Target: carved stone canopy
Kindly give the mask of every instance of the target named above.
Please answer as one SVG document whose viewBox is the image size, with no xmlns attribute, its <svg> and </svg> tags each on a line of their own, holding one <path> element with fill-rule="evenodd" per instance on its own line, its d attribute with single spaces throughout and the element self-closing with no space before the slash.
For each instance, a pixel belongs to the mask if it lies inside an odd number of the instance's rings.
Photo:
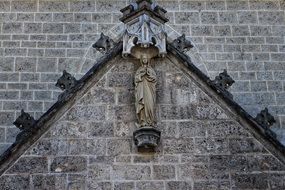
<svg viewBox="0 0 285 190">
<path fill-rule="evenodd" d="M 135 57 L 139 59 L 143 56 L 150 59 L 156 56 L 163 56 L 167 53 L 166 50 L 166 40 L 167 36 L 165 32 L 164 24 L 169 20 L 165 16 L 166 10 L 151 2 L 146 0 L 138 0 L 137 2 L 132 4 L 121 10 L 124 16 L 120 19 L 125 25 L 125 32 L 123 36 L 123 56 L 133 55 Z"/>
</svg>

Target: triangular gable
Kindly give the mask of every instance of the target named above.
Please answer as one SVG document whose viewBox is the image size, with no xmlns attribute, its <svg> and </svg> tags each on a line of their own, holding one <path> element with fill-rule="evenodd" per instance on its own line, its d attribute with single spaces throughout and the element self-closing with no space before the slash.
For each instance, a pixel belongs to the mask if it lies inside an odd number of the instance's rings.
<svg viewBox="0 0 285 190">
<path fill-rule="evenodd" d="M 103 75 L 117 60 L 110 61 L 122 52 L 122 44 L 118 43 L 115 47 L 108 52 L 97 64 L 86 73 L 77 85 L 70 93 L 71 94 L 71 98 L 67 100 L 57 102 L 40 118 L 36 124 L 38 128 L 37 132 L 30 137 L 14 143 L 1 157 L 1 175 L 31 146 L 51 127 L 53 123 L 57 121 L 61 116 L 75 104 L 77 100 L 85 94 Z M 181 68 L 188 77 L 192 78 L 195 83 L 217 103 L 225 110 L 227 110 L 227 114 L 229 115 L 237 121 L 248 130 L 250 131 L 253 136 L 265 146 L 267 150 L 268 150 L 281 161 L 285 164 L 285 148 L 280 142 L 271 136 L 266 134 L 264 130 L 252 117 L 230 98 L 221 93 L 218 93 L 219 90 L 212 84 L 211 80 L 192 64 L 191 59 L 183 53 L 177 50 L 175 47 L 168 43 L 167 49 L 170 54 L 166 57 L 178 65 L 183 65 Z M 113 64 L 106 64 L 111 61 Z"/>
<path fill-rule="evenodd" d="M 167 58 L 154 60 L 152 65 L 159 77 L 157 111 L 159 120 L 157 127 L 162 132 L 161 143 L 154 154 L 138 154 L 132 138 L 136 120 L 134 106 L 132 77 L 140 63 L 133 59 L 128 60 L 118 57 L 108 63 L 113 66 L 103 72 L 105 76 L 97 83 L 93 83 L 83 96 L 78 99 L 49 129 L 36 143 L 28 148 L 20 157 L 0 178 L 0 183 L 6 187 L 11 187 L 10 181 L 22 186 L 22 189 L 35 188 L 60 188 L 65 189 L 67 184 L 71 187 L 94 189 L 110 189 L 112 185 L 119 186 L 126 180 L 133 186 L 134 182 L 139 189 L 146 189 L 152 187 L 156 189 L 164 189 L 164 185 L 168 187 L 185 187 L 195 189 L 230 189 L 234 187 L 242 189 L 256 189 L 270 186 L 282 189 L 284 185 L 281 180 L 285 176 L 279 173 L 284 171 L 285 165 L 276 159 L 277 155 L 273 152 L 271 147 L 253 137 L 250 127 L 247 123 L 240 125 L 239 115 L 234 113 L 228 105 L 221 103 L 222 96 L 211 90 L 210 86 L 203 82 L 190 68 L 176 56 L 169 51 Z"/>
</svg>

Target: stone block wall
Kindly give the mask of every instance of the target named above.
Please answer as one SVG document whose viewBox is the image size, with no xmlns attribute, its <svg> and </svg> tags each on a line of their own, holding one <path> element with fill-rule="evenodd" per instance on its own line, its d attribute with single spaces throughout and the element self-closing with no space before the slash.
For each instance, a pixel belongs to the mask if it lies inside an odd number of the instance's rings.
<svg viewBox="0 0 285 190">
<path fill-rule="evenodd" d="M 0 153 L 4 150 L 13 142 L 18 131 L 12 123 L 22 108 L 31 113 L 38 119 L 56 100 L 59 93 L 54 84 L 64 69 L 74 74 L 79 78 L 93 65 L 100 54 L 92 50 L 91 46 L 98 38 L 100 32 L 110 33 L 113 38 L 122 30 L 119 20 L 120 15 L 119 10 L 129 4 L 129 0 L 1 0 L 0 5 Z M 179 33 L 185 33 L 193 42 L 195 46 L 193 50 L 196 54 L 192 61 L 200 68 L 211 77 L 215 76 L 226 67 L 236 81 L 231 90 L 236 101 L 240 103 L 253 116 L 266 106 L 277 119 L 277 123 L 274 127 L 285 143 L 285 135 L 283 131 L 285 124 L 285 49 L 284 47 L 285 21 L 284 15 L 285 5 L 284 0 L 162 0 L 157 2 L 168 10 L 168 16 L 170 20 L 167 27 L 167 31 L 170 37 L 175 37 Z"/>
<path fill-rule="evenodd" d="M 136 120 L 134 105 L 134 99 L 132 78 L 139 65 L 139 62 L 122 60 L 116 64 L 110 71 L 57 122 L 50 129 L 45 135 L 28 150 L 20 158 L 0 179 L 0 186 L 4 189 L 26 190 L 31 189 L 44 189 L 117 190 L 235 190 L 250 189 L 263 190 L 276 189 L 280 190 L 285 188 L 285 165 L 280 162 L 242 126 L 227 116 L 225 111 L 212 100 L 192 81 L 167 59 L 162 60 L 155 60 L 153 66 L 159 77 L 157 85 L 158 93 L 157 111 L 158 129 L 162 131 L 161 143 L 155 153 L 138 153 L 133 141 L 132 132 L 137 128 L 135 124 Z"/>
</svg>

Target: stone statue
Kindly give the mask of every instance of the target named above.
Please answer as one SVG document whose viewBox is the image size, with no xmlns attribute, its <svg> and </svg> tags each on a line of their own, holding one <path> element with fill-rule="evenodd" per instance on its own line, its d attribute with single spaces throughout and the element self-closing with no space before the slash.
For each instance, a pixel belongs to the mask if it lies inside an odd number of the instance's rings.
<svg viewBox="0 0 285 190">
<path fill-rule="evenodd" d="M 155 71 L 151 68 L 149 64 L 149 60 L 145 57 L 141 57 L 141 64 L 142 64 L 136 72 L 135 77 L 135 94 L 136 100 L 135 104 L 136 108 L 136 114 L 139 122 L 137 123 L 142 127 L 153 127 L 155 122 L 155 115 L 156 93 L 156 87 L 157 79 Z"/>
</svg>

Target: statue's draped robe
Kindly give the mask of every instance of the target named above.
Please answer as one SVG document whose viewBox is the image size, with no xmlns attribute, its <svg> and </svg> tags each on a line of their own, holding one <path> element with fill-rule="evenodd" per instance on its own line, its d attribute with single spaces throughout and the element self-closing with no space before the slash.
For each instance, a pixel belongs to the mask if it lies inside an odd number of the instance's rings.
<svg viewBox="0 0 285 190">
<path fill-rule="evenodd" d="M 154 124 L 155 120 L 155 112 L 156 90 L 156 84 L 157 80 L 155 71 L 149 66 L 143 65 L 137 71 L 135 77 L 135 90 L 136 90 L 135 94 L 136 98 L 136 112 L 137 116 L 140 126 L 150 126 Z"/>
</svg>

